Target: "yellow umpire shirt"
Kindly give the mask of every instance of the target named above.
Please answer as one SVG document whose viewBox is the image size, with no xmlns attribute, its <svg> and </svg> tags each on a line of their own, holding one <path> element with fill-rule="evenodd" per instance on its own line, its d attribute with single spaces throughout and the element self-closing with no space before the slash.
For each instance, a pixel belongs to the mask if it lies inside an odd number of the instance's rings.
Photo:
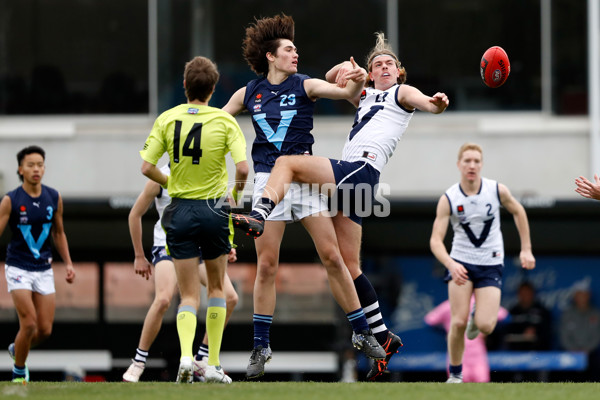
<svg viewBox="0 0 600 400">
<path fill-rule="evenodd" d="M 242 132 L 234 117 L 220 109 L 209 106 L 189 104 L 181 104 L 163 113 L 157 118 L 140 154 L 143 160 L 155 165 L 166 151 L 170 155 L 171 171 L 168 184 L 169 197 L 189 199 L 214 199 L 222 197 L 227 191 L 228 176 L 225 157 L 230 151 L 234 164 L 246 160 L 246 142 Z"/>
</svg>

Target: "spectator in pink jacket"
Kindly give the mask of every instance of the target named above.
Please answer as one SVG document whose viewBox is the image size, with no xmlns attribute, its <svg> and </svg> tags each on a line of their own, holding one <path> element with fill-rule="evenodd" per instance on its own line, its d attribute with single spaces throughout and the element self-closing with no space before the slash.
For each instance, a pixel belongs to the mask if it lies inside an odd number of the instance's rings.
<svg viewBox="0 0 600 400">
<path fill-rule="evenodd" d="M 465 340 L 465 345 L 463 359 L 463 382 L 490 382 L 490 371 L 487 354 L 487 350 L 483 334 L 480 333 L 474 340 Z M 448 332 L 450 325 L 451 318 L 450 303 L 446 300 L 430 311 L 424 318 L 426 324 L 433 327 L 441 326 Z M 498 321 L 504 320 L 508 316 L 508 312 L 505 308 L 500 307 L 498 313 Z M 470 306 L 473 308 L 475 300 L 472 296 Z"/>
</svg>

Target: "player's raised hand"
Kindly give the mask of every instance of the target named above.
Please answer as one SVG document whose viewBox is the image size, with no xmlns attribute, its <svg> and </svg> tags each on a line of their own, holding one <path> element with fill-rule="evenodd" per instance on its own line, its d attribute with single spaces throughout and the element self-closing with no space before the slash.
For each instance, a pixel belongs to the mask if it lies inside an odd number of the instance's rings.
<svg viewBox="0 0 600 400">
<path fill-rule="evenodd" d="M 576 188 L 575 191 L 584 197 L 592 199 L 600 200 L 600 179 L 596 173 L 594 176 L 595 184 L 586 178 L 581 176 L 575 179 Z"/>
<path fill-rule="evenodd" d="M 356 82 L 365 82 L 367 74 L 364 68 L 359 67 L 352 56 L 351 56 L 349 61 L 346 61 L 342 63 L 338 71 L 336 78 L 336 85 L 341 88 L 345 88 L 349 80 L 352 80 Z"/>
<path fill-rule="evenodd" d="M 352 66 L 352 69 L 347 72 L 346 75 L 347 80 L 352 80 L 355 82 L 363 82 L 366 80 L 367 74 L 366 70 L 358 65 L 355 61 L 353 57 L 351 55 L 350 60 L 350 62 Z"/>
<path fill-rule="evenodd" d="M 430 100 L 429 100 L 431 104 L 433 104 L 436 109 L 433 113 L 434 113 L 438 114 L 442 112 L 447 108 L 449 104 L 449 100 L 446 94 L 444 93 L 439 92 L 432 96 Z"/>
</svg>

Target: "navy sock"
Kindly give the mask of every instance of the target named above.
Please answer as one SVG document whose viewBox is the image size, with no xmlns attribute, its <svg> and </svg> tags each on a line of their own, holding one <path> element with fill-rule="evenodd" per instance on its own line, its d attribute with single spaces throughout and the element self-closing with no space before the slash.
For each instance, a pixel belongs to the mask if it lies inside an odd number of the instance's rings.
<svg viewBox="0 0 600 400">
<path fill-rule="evenodd" d="M 12 372 L 13 379 L 16 378 L 25 378 L 26 376 L 26 371 L 25 366 L 20 367 L 15 364 L 14 364 Z"/>
<path fill-rule="evenodd" d="M 383 319 L 379 306 L 377 295 L 372 285 L 363 272 L 353 281 L 362 307 L 367 319 L 368 324 L 379 344 L 383 345 L 386 342 L 388 334 L 388 329 Z"/>
<path fill-rule="evenodd" d="M 255 348 L 260 345 L 264 348 L 267 348 L 269 345 L 269 337 L 270 327 L 272 323 L 273 317 L 272 315 L 253 314 L 254 336 L 254 346 Z"/>
<path fill-rule="evenodd" d="M 203 342 L 200 346 L 195 358 L 199 361 L 200 360 L 204 357 L 208 357 L 209 353 L 207 352 L 209 351 L 208 344 L 203 344 Z"/>
<path fill-rule="evenodd" d="M 347 314 L 346 315 L 352 327 L 353 331 L 357 333 L 362 333 L 363 331 L 370 330 L 364 313 L 362 308 L 360 308 Z"/>
<path fill-rule="evenodd" d="M 266 220 L 271 213 L 275 206 L 274 202 L 268 198 L 262 197 L 259 202 L 252 210 L 249 216 L 262 221 Z"/>
<path fill-rule="evenodd" d="M 449 365 L 449 371 L 451 375 L 461 375 L 462 373 L 462 364 L 456 366 L 452 365 Z"/>
</svg>

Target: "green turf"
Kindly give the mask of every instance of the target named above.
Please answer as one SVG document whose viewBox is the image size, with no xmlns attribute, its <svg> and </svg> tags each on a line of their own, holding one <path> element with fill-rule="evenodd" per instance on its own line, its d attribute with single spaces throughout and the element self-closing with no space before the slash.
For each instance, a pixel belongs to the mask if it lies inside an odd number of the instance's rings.
<svg viewBox="0 0 600 400">
<path fill-rule="evenodd" d="M 346 383 L 296 382 L 235 382 L 229 386 L 212 384 L 179 385 L 172 383 L 140 383 L 136 384 L 114 383 L 31 382 L 25 386 L 3 381 L 0 385 L 0 399 L 22 399 L 66 400 L 85 399 L 120 400 L 172 399 L 176 400 L 191 399 L 214 400 L 304 400 L 311 399 L 328 400 L 332 399 L 355 400 L 369 400 L 373 399 L 392 400 L 404 399 L 409 400 L 430 400 L 434 399 L 451 400 L 489 400 L 493 399 L 520 400 L 587 400 L 595 398 L 600 391 L 600 383 L 497 383 L 475 384 L 415 383 Z"/>
</svg>

